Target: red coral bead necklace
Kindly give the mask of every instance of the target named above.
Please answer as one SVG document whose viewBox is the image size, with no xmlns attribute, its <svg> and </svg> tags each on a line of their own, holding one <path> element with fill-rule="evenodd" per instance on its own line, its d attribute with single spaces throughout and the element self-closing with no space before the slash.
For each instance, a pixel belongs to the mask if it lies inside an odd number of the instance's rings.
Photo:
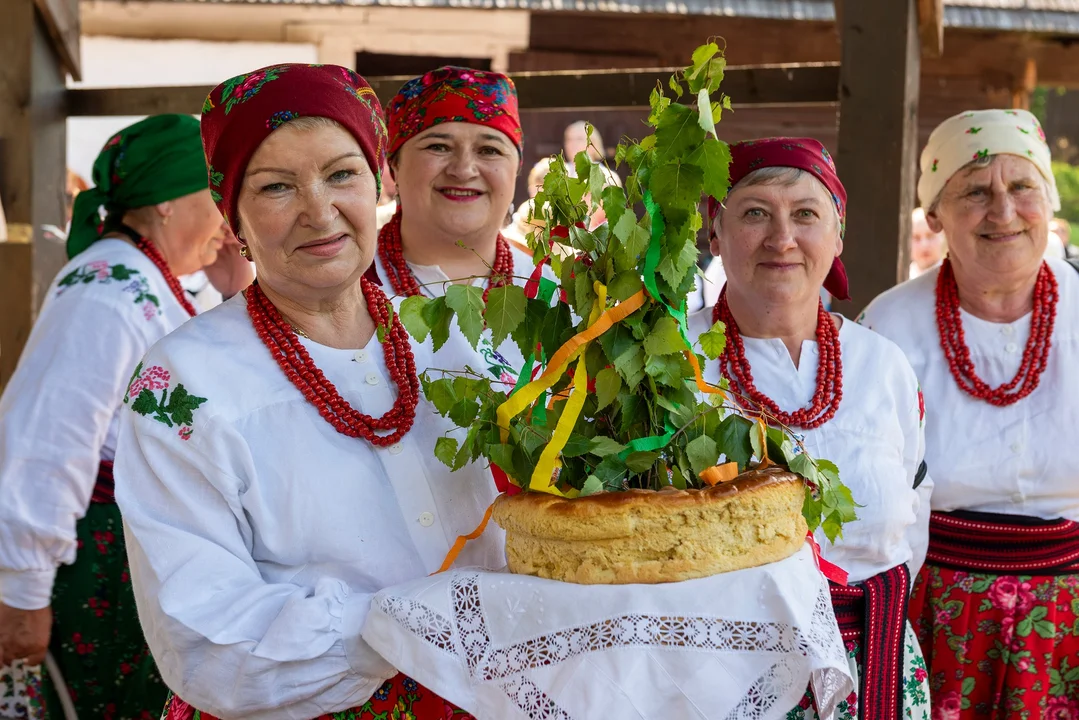
<svg viewBox="0 0 1079 720">
<path fill-rule="evenodd" d="M 401 235 L 401 222 L 402 212 L 400 207 L 388 223 L 380 230 L 378 240 L 378 251 L 380 259 L 388 274 L 391 285 L 397 295 L 410 297 L 421 294 L 421 288 L 404 257 Z M 497 237 L 495 258 L 484 295 L 484 300 L 491 289 L 513 283 L 514 263 L 511 249 L 507 240 L 500 233 Z"/>
<path fill-rule="evenodd" d="M 340 433 L 347 436 L 362 438 L 379 447 L 386 447 L 395 443 L 409 431 L 414 423 L 419 395 L 419 385 L 415 362 L 408 336 L 396 315 L 391 318 L 387 306 L 387 297 L 377 285 L 364 276 L 360 281 L 368 309 L 376 323 L 389 329 L 382 343 L 385 362 L 391 378 L 397 389 L 397 397 L 392 408 L 381 417 L 375 418 L 357 411 L 349 404 L 315 364 L 297 335 L 296 331 L 282 316 L 256 281 L 246 292 L 247 309 L 257 334 L 287 377 L 317 409 L 320 415 Z M 391 430 L 389 435 L 375 434 Z"/>
<path fill-rule="evenodd" d="M 936 289 L 936 319 L 941 345 L 951 373 L 958 386 L 969 395 L 999 407 L 1008 406 L 1030 395 L 1039 385 L 1041 376 L 1047 365 L 1059 296 L 1058 282 L 1044 260 L 1035 280 L 1030 335 L 1026 344 L 1019 369 L 1011 381 L 994 389 L 978 377 L 966 342 L 961 319 L 959 291 L 950 259 L 944 258 L 939 272 Z"/>
<path fill-rule="evenodd" d="M 774 401 L 756 388 L 740 331 L 728 305 L 725 286 L 713 310 L 713 323 L 722 320 L 726 326 L 727 343 L 724 352 L 719 359 L 722 373 L 737 393 L 751 400 L 784 425 L 809 429 L 818 428 L 833 418 L 843 397 L 841 348 L 838 328 L 821 301 L 818 305 L 818 318 L 816 332 L 819 354 L 816 388 L 810 406 L 789 413 L 782 411 Z"/>
</svg>

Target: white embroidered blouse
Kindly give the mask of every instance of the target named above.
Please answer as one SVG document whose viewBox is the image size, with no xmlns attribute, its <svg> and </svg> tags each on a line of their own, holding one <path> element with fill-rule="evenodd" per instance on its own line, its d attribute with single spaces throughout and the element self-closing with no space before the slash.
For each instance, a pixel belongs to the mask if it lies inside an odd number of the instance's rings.
<svg viewBox="0 0 1079 720">
<path fill-rule="evenodd" d="M 189 319 L 155 265 L 133 245 L 121 239 L 102 239 L 67 264 L 54 279 L 16 369 L 0 401 L 0 597 L 5 604 L 20 609 L 40 609 L 49 605 L 57 566 L 74 562 L 76 551 L 75 523 L 86 513 L 101 461 L 114 459 L 121 402 L 133 369 L 151 344 Z"/>
<path fill-rule="evenodd" d="M 1060 295 L 1047 365 L 1037 388 L 1026 398 L 1006 407 L 997 407 L 968 395 L 957 386 L 941 348 L 935 313 L 935 292 L 939 267 L 883 293 L 870 304 L 860 322 L 894 341 L 906 354 L 921 382 L 931 429 L 927 436 L 927 464 L 936 484 L 931 503 L 936 511 L 968 510 L 1079 521 L 1079 469 L 1070 451 L 1079 422 L 1079 274 L 1063 260 L 1047 259 L 1058 282 Z M 1017 374 L 1030 331 L 1030 313 L 1013 323 L 990 323 L 961 310 L 961 322 L 977 375 L 993 388 L 1010 381 Z"/>
<path fill-rule="evenodd" d="M 924 455 L 924 432 L 917 380 L 901 351 L 890 341 L 845 319 L 839 333 L 843 374 L 843 398 L 834 417 L 818 429 L 795 429 L 811 456 L 834 462 L 858 505 L 858 520 L 843 527 L 843 537 L 831 545 L 820 529 L 816 534 L 823 556 L 849 573 L 850 582 L 859 582 L 905 562 L 914 577 L 924 561 L 928 545 L 929 498 L 934 484 L 927 475 L 915 490 L 915 478 Z M 756 387 L 787 413 L 812 403 L 819 359 L 817 341 L 803 341 L 799 364 L 796 368 L 782 340 L 742 337 Z M 711 307 L 691 317 L 692 341 L 711 326 Z M 710 361 L 704 371 L 705 379 L 716 384 L 719 379 L 719 361 Z"/>
<path fill-rule="evenodd" d="M 475 529 L 496 493 L 489 471 L 477 463 L 453 474 L 434 457 L 434 444 L 451 426 L 421 399 L 414 428 L 398 443 L 382 448 L 338 433 L 289 381 L 254 331 L 242 294 L 211 310 L 155 345 L 140 368 L 124 415 L 116 467 L 116 494 L 124 517 L 133 584 L 146 637 L 165 682 L 190 705 L 219 716 L 263 720 L 307 718 L 360 705 L 395 671 L 359 637 L 373 595 L 385 587 L 423 577 L 439 568 L 454 539 Z M 353 408 L 375 417 L 387 412 L 397 395 L 374 337 L 365 348 L 345 351 L 302 340 L 314 361 Z M 456 565 L 504 566 L 503 534 L 492 524 L 480 539 L 469 543 Z M 158 412 L 166 394 L 191 412 L 188 418 Z M 415 345 L 417 368 L 429 367 L 428 351 Z M 186 420 L 187 434 L 176 431 Z"/>
</svg>

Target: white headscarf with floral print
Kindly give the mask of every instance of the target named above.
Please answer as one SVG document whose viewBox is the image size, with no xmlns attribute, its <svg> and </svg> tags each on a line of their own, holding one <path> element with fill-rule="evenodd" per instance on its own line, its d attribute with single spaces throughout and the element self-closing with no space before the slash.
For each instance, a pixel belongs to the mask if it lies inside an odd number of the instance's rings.
<svg viewBox="0 0 1079 720">
<path fill-rule="evenodd" d="M 1040 124 L 1033 114 L 1024 110 L 1006 110 L 995 109 L 964 112 L 947 119 L 935 129 L 921 155 L 918 194 L 921 206 L 928 209 L 937 198 L 950 178 L 965 165 L 979 158 L 1000 154 L 1010 154 L 1025 158 L 1033 163 L 1047 182 L 1052 210 L 1057 211 L 1061 207 L 1057 187 L 1052 173 L 1050 151 Z"/>
</svg>

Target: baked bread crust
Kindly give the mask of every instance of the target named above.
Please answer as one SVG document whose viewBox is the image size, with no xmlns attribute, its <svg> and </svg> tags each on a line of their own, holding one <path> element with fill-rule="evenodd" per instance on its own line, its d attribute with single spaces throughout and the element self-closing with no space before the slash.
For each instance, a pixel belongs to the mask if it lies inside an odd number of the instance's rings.
<svg viewBox="0 0 1079 720">
<path fill-rule="evenodd" d="M 495 502 L 493 518 L 506 532 L 506 552 L 511 572 L 582 584 L 620 584 L 677 582 L 761 565 L 787 558 L 803 546 L 807 528 L 801 513 L 805 486 L 800 476 L 775 468 L 764 471 L 744 474 L 729 482 L 701 490 L 628 490 L 568 500 L 544 493 L 522 493 L 511 497 L 502 495 Z"/>
</svg>

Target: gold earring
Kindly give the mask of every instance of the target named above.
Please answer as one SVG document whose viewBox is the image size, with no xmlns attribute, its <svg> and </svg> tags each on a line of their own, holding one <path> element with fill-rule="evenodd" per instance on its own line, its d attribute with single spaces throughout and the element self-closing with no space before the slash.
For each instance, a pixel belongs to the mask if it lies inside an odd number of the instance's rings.
<svg viewBox="0 0 1079 720">
<path fill-rule="evenodd" d="M 163 226 L 167 226 L 169 222 L 170 216 L 166 215 L 164 215 L 162 220 L 162 224 Z"/>
<path fill-rule="evenodd" d="M 240 256 L 250 261 L 251 257 L 249 249 L 246 245 L 241 245 L 239 252 Z"/>
</svg>

